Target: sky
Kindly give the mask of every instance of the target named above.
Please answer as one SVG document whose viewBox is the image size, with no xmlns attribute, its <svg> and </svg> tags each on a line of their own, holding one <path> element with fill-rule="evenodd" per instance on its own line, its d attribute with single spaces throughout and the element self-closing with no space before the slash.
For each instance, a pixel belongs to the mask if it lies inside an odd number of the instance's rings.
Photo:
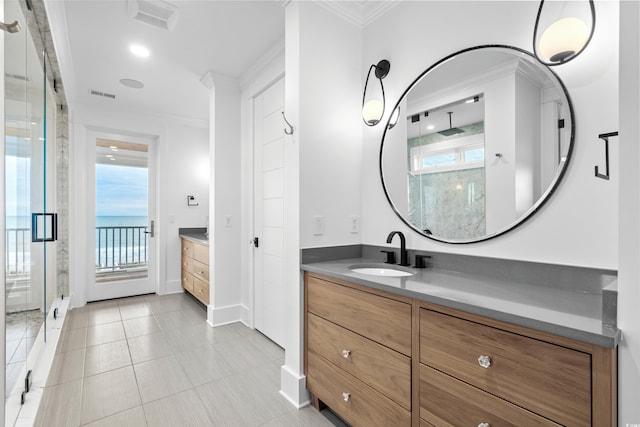
<svg viewBox="0 0 640 427">
<path fill-rule="evenodd" d="M 147 207 L 148 185 L 147 168 L 125 166 L 106 164 L 96 164 L 96 216 L 147 216 Z"/>
</svg>

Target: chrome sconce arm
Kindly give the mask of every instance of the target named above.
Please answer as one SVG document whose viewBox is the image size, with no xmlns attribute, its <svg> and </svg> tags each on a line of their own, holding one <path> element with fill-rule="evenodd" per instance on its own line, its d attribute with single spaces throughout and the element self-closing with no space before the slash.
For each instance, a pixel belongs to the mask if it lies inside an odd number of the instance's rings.
<svg viewBox="0 0 640 427">
<path fill-rule="evenodd" d="M 594 0 L 583 0 L 579 2 L 566 1 L 562 2 L 553 2 L 555 7 L 562 7 L 561 14 L 565 16 L 555 20 L 540 32 L 541 18 L 545 4 L 545 0 L 541 0 L 536 17 L 533 36 L 533 51 L 536 58 L 542 63 L 548 66 L 562 65 L 576 58 L 588 45 L 593 35 L 596 21 Z M 584 20 L 575 16 L 569 16 L 565 10 L 567 8 L 575 9 L 585 1 L 588 1 L 591 20 L 590 30 Z M 576 10 L 571 10 L 571 15 Z"/>
<path fill-rule="evenodd" d="M 390 64 L 388 60 L 383 59 L 376 64 L 372 64 L 368 72 L 363 93 L 362 106 L 362 116 L 364 121 L 367 126 L 374 126 L 380 122 L 384 114 L 385 108 L 385 94 L 382 80 L 388 75 L 390 68 Z M 367 101 L 367 89 L 372 70 L 375 70 L 374 73 L 380 84 L 382 97 L 382 100 L 374 98 Z"/>
</svg>

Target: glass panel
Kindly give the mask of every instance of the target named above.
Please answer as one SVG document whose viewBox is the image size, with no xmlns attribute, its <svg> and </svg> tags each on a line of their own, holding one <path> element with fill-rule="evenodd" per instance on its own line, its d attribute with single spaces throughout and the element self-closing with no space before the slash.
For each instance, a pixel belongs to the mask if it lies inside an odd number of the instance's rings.
<svg viewBox="0 0 640 427">
<path fill-rule="evenodd" d="M 55 144 L 55 98 L 47 84 L 42 51 L 38 51 L 32 39 L 27 20 L 18 0 L 5 0 L 3 4 L 5 22 L 19 21 L 22 29 L 16 33 L 4 33 L 5 145 L 5 235 L 6 353 L 6 425 L 13 425 L 19 412 L 27 373 L 35 368 L 46 339 L 46 316 L 56 292 L 46 293 L 47 282 L 55 289 L 55 242 L 33 241 L 32 213 L 43 214 L 40 221 L 38 233 L 44 236 L 54 237 L 53 226 L 55 222 L 47 213 L 55 212 L 55 193 L 46 190 L 55 180 L 55 157 L 52 148 Z M 28 392 L 24 398 L 29 401 Z"/>
<path fill-rule="evenodd" d="M 464 153 L 464 162 L 467 163 L 476 162 L 480 162 L 484 161 L 484 148 L 482 147 L 483 148 L 478 148 L 466 150 Z"/>
<path fill-rule="evenodd" d="M 96 144 L 96 281 L 108 281 L 148 277 L 148 172 L 148 145 L 97 138 Z"/>
<path fill-rule="evenodd" d="M 423 158 L 422 163 L 423 168 L 428 168 L 437 166 L 450 165 L 454 164 L 456 156 L 455 157 L 455 152 L 448 152 L 448 153 L 432 155 Z"/>
</svg>

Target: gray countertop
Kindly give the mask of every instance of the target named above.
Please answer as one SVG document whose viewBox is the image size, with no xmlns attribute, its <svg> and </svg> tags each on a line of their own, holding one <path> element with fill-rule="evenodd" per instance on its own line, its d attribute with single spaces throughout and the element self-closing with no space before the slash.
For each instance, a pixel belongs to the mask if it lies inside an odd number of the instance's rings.
<svg viewBox="0 0 640 427">
<path fill-rule="evenodd" d="M 407 277 L 377 277 L 353 272 L 348 268 L 353 265 L 371 263 L 380 265 L 379 261 L 365 258 L 351 258 L 330 261 L 306 263 L 301 266 L 303 270 L 414 298 L 471 313 L 613 349 L 621 341 L 620 329 L 602 325 L 603 296 L 601 292 L 592 292 L 547 286 L 534 286 L 530 284 L 511 280 L 492 278 L 471 274 L 432 268 L 414 269 L 415 275 Z"/>
<path fill-rule="evenodd" d="M 208 235 L 206 232 L 206 228 L 179 228 L 179 237 L 198 243 L 203 244 L 209 246 L 209 241 Z"/>
</svg>

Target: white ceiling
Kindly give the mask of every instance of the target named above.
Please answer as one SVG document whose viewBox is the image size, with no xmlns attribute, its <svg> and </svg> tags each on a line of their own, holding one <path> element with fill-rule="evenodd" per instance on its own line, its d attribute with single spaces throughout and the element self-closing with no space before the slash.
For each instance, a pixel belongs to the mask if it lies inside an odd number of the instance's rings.
<svg viewBox="0 0 640 427">
<path fill-rule="evenodd" d="M 178 22 L 172 31 L 164 30 L 137 21 L 126 15 L 126 0 L 48 0 L 47 8 L 68 102 L 72 105 L 85 105 L 146 112 L 202 120 L 208 120 L 209 102 L 209 91 L 199 80 L 209 71 L 241 80 L 261 58 L 282 48 L 284 41 L 284 9 L 281 1 L 273 0 L 254 1 L 250 0 L 223 1 L 219 0 L 171 0 L 179 10 Z M 132 43 L 142 44 L 150 50 L 150 56 L 144 59 L 133 56 L 128 49 Z M 133 89 L 118 83 L 122 78 L 140 80 L 145 86 L 141 89 Z M 116 95 L 115 100 L 89 94 L 90 89 Z"/>
</svg>

